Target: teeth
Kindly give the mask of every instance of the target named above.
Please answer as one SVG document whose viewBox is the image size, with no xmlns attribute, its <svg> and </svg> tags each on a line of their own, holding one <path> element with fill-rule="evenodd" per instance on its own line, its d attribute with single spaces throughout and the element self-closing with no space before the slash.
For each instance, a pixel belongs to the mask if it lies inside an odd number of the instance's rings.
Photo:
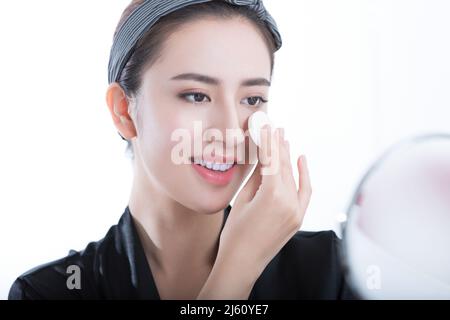
<svg viewBox="0 0 450 320">
<path fill-rule="evenodd" d="M 221 164 L 204 161 L 200 159 L 194 159 L 194 163 L 197 164 L 198 164 L 211 170 L 218 171 L 226 171 L 230 169 L 233 165 L 234 164 Z"/>
</svg>

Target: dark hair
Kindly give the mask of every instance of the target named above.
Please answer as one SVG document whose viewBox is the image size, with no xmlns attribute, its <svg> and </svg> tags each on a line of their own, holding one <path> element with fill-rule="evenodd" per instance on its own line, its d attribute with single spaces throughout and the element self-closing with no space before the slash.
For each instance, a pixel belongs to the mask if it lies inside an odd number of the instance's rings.
<svg viewBox="0 0 450 320">
<path fill-rule="evenodd" d="M 121 86 L 128 98 L 133 98 L 141 87 L 142 73 L 152 65 L 159 57 L 161 53 L 164 40 L 179 27 L 183 24 L 201 17 L 211 16 L 223 18 L 241 17 L 253 22 L 263 37 L 268 47 L 271 61 L 271 73 L 272 75 L 274 65 L 275 41 L 269 29 L 263 20 L 258 17 L 255 11 L 244 6 L 233 5 L 223 1 L 212 1 L 203 3 L 191 5 L 182 8 L 164 16 L 156 22 L 138 42 L 132 54 L 124 68 L 117 83 Z M 120 28 L 126 20 L 137 7 L 142 4 L 145 0 L 133 0 L 124 11 L 115 32 L 114 37 Z M 131 144 L 128 140 L 128 149 L 131 150 Z"/>
</svg>

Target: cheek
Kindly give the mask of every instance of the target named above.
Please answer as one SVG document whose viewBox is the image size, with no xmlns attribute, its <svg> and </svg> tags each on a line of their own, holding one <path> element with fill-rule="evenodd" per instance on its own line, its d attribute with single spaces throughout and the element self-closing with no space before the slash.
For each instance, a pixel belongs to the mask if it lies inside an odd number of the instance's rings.
<svg viewBox="0 0 450 320">
<path fill-rule="evenodd" d="M 161 167 L 167 167 L 174 166 L 175 164 L 172 158 L 172 152 L 175 148 L 180 142 L 175 139 L 172 142 L 172 132 L 176 131 L 177 127 L 164 126 L 159 128 L 154 128 L 150 130 L 146 130 L 146 134 L 142 137 L 141 142 L 143 153 L 144 158 L 149 165 L 153 163 Z"/>
<path fill-rule="evenodd" d="M 181 112 L 171 113 L 164 110 L 149 112 L 143 118 L 143 126 L 139 137 L 143 160 L 150 171 L 155 175 L 164 180 L 170 179 L 170 176 L 179 175 L 184 165 L 178 165 L 176 161 L 180 159 L 189 159 L 190 154 L 186 153 L 178 153 L 174 156 L 175 152 L 180 149 L 181 141 L 183 141 L 183 146 L 187 145 L 186 151 L 189 152 L 191 143 L 193 143 L 193 126 L 192 121 Z M 181 139 L 179 134 L 190 137 L 190 139 Z"/>
</svg>

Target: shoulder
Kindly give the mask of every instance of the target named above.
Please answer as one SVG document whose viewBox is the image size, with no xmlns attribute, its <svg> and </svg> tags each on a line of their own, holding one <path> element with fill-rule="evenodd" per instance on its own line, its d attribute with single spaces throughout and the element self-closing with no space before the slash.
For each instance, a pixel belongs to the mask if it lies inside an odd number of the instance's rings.
<svg viewBox="0 0 450 320">
<path fill-rule="evenodd" d="M 285 245 L 268 265 L 261 276 L 258 280 L 255 292 L 255 298 L 262 299 L 337 299 L 346 298 L 348 288 L 345 282 L 343 269 L 341 264 L 340 253 L 340 240 L 332 230 L 314 232 L 308 231 L 298 231 L 294 235 Z"/>
<path fill-rule="evenodd" d="M 328 278 L 332 278 L 339 275 L 341 269 L 339 253 L 340 240 L 336 235 L 334 231 L 329 230 L 325 231 L 312 232 L 308 231 L 299 231 L 289 240 L 276 257 L 277 261 L 283 268 L 289 264 L 290 268 L 285 272 L 293 272 L 292 277 L 302 277 L 303 274 L 308 277 L 315 276 Z"/>
<path fill-rule="evenodd" d="M 101 294 L 98 286 L 99 278 L 102 274 L 106 265 L 105 260 L 112 256 L 117 238 L 117 224 L 110 228 L 105 237 L 98 241 L 89 243 L 82 251 L 77 251 L 71 250 L 67 256 L 61 258 L 35 267 L 22 274 L 15 280 L 10 289 L 8 299 L 13 300 L 44 299 L 86 299 L 99 298 Z"/>
<path fill-rule="evenodd" d="M 310 231 L 297 231 L 294 235 L 286 244 L 281 251 L 280 255 L 285 258 L 295 261 L 296 260 L 302 260 L 306 258 L 313 264 L 324 264 L 322 263 L 333 265 L 338 258 L 340 242 L 341 241 L 337 236 L 335 232 L 331 230 L 324 231 L 318 231 L 314 232 Z"/>
</svg>

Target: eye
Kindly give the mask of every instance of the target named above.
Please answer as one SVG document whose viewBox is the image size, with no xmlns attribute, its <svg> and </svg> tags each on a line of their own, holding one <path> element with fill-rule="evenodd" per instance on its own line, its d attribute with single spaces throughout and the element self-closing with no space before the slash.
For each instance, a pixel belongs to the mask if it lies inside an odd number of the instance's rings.
<svg viewBox="0 0 450 320">
<path fill-rule="evenodd" d="M 204 98 L 206 97 L 210 102 L 211 100 L 206 95 L 199 92 L 187 92 L 189 93 L 184 93 L 179 95 L 179 97 L 183 99 L 188 101 L 188 102 L 196 104 L 204 102 Z"/>
<path fill-rule="evenodd" d="M 251 97 L 244 99 L 244 101 L 247 100 L 248 104 L 252 106 L 256 106 L 261 104 L 269 102 L 267 101 L 269 100 L 265 100 L 263 97 L 259 96 L 254 96 L 252 97 Z"/>
</svg>

